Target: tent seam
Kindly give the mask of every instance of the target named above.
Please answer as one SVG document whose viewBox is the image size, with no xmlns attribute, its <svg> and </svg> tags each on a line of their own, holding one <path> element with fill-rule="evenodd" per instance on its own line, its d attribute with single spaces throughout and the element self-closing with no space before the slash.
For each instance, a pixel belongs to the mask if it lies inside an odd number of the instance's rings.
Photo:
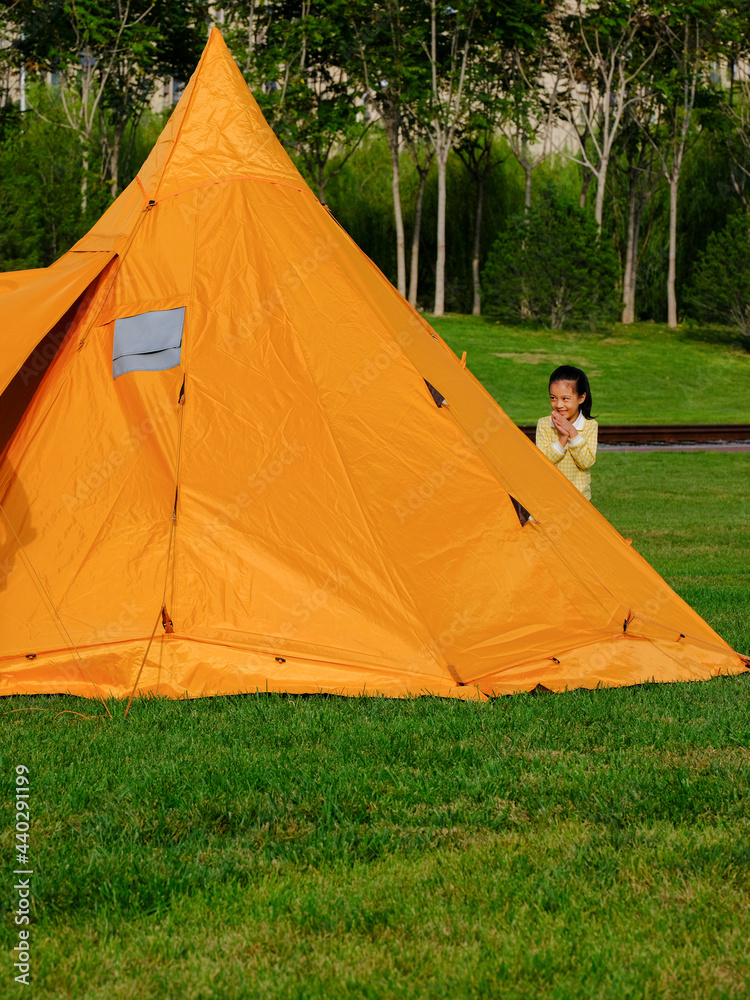
<svg viewBox="0 0 750 1000">
<path fill-rule="evenodd" d="M 313 199 L 316 204 L 321 204 L 312 191 L 287 182 L 264 177 L 257 175 L 238 175 L 229 177 L 216 179 L 199 184 L 153 199 L 153 204 L 158 205 L 169 199 L 197 190 L 207 187 L 236 182 L 247 181 L 254 181 L 288 188 Z"/>
<path fill-rule="evenodd" d="M 190 402 L 190 388 L 187 381 L 192 355 L 195 323 L 196 285 L 196 269 L 198 250 L 198 234 L 200 230 L 200 218 L 205 199 L 204 195 L 199 195 L 197 199 L 194 232 L 190 287 L 188 299 L 189 309 L 186 308 L 185 328 L 182 340 L 184 351 L 181 357 L 180 367 L 183 373 L 183 394 L 180 406 L 179 449 L 175 474 L 174 538 L 171 548 L 171 580 L 170 603 L 172 621 L 177 616 L 178 586 L 177 568 L 178 554 L 178 527 L 179 523 L 178 508 L 181 504 L 180 474 L 181 468 L 180 456 L 184 437 L 185 411 Z M 168 554 L 167 577 L 165 584 L 164 600 L 166 601 L 169 582 L 169 556 Z"/>
</svg>

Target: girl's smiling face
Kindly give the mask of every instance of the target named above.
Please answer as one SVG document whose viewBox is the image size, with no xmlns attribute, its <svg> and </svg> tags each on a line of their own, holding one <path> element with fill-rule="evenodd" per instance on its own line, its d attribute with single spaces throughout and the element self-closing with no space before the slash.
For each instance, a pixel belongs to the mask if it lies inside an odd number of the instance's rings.
<svg viewBox="0 0 750 1000">
<path fill-rule="evenodd" d="M 579 413 L 580 405 L 586 400 L 586 394 L 578 395 L 575 383 L 566 381 L 557 381 L 550 385 L 550 395 L 551 409 L 572 422 L 576 419 Z"/>
</svg>

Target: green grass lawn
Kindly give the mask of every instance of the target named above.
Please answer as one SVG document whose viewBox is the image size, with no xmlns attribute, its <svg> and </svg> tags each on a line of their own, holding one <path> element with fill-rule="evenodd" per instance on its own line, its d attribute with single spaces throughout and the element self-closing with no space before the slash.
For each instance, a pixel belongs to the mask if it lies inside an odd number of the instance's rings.
<svg viewBox="0 0 750 1000">
<path fill-rule="evenodd" d="M 738 651 L 750 654 L 750 453 L 694 452 L 600 452 L 592 472 L 592 496 L 597 507 L 624 536 L 632 538 L 634 546 L 664 577 L 668 583 Z"/>
<path fill-rule="evenodd" d="M 358 998 L 739 998 L 748 996 L 747 928 L 750 924 L 750 675 L 710 682 L 503 699 L 481 705 L 437 701 L 247 696 L 186 703 L 151 700 L 135 704 L 127 721 L 118 702 L 109 721 L 54 715 L 63 708 L 99 713 L 102 706 L 72 699 L 14 698 L 0 702 L 0 757 L 10 806 L 14 764 L 31 768 L 32 989 L 17 986 L 11 977 L 13 845 L 9 808 L 0 839 L 6 874 L 0 997 L 123 999 Z M 615 525 L 728 640 L 745 652 L 750 646 L 749 510 L 750 455 L 720 453 L 622 454 L 601 454 L 593 473 L 594 500 Z"/>
<path fill-rule="evenodd" d="M 683 328 L 673 331 L 661 324 L 617 325 L 613 332 L 603 334 L 529 329 L 522 326 L 509 327 L 480 318 L 453 315 L 438 319 L 427 317 L 437 331 L 458 355 L 467 350 L 467 366 L 518 424 L 535 423 L 548 409 L 548 377 L 559 364 L 572 364 L 582 368 L 589 376 L 594 404 L 593 414 L 604 424 L 714 423 L 750 423 L 750 354 L 732 346 L 734 335 L 729 331 Z"/>
</svg>

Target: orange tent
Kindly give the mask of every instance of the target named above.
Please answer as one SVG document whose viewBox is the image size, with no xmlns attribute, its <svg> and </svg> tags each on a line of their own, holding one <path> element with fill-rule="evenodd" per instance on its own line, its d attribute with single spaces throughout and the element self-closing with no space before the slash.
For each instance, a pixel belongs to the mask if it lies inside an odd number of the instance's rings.
<svg viewBox="0 0 750 1000">
<path fill-rule="evenodd" d="M 465 367 L 343 232 L 309 190 L 262 116 L 216 30 L 183 97 L 138 177 L 80 243 L 47 270 L 0 275 L 0 429 L 0 694 L 58 692 L 126 696 L 133 690 L 173 696 L 262 691 L 475 697 L 545 686 L 554 689 L 693 679 L 745 670 L 745 662 L 674 592 L 520 432 Z M 436 407 L 426 380 L 448 399 L 449 407 Z"/>
</svg>

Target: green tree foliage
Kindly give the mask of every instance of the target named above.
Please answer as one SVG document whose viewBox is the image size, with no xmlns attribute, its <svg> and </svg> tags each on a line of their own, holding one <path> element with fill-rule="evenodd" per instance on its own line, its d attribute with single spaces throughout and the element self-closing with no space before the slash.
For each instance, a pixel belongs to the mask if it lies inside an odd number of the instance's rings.
<svg viewBox="0 0 750 1000">
<path fill-rule="evenodd" d="M 687 294 L 688 311 L 699 321 L 711 323 L 715 322 L 732 326 L 738 330 L 742 345 L 750 351 L 750 270 L 747 265 L 750 258 L 750 219 L 745 213 L 731 215 L 723 229 L 713 232 L 709 238 L 706 249 L 698 258 Z"/>
<path fill-rule="evenodd" d="M 302 0 L 302 4 L 288 0 L 272 3 L 238 0 L 228 8 L 233 20 L 228 35 L 229 43 L 269 123 L 285 146 L 294 154 L 300 168 L 325 204 L 327 185 L 357 147 L 368 130 L 370 121 L 358 81 L 360 55 L 351 24 L 353 0 Z"/>
<path fill-rule="evenodd" d="M 22 114 L 11 104 L 0 117 L 0 271 L 48 266 L 86 233 L 111 202 L 111 187 L 106 184 L 90 185 L 87 212 L 82 216 L 80 209 L 81 164 L 78 139 L 72 131 L 63 127 L 65 117 L 58 92 L 37 83 L 30 87 L 29 96 L 44 117 L 32 111 Z M 129 167 L 122 180 L 129 182 L 150 151 L 165 122 L 165 117 L 146 112 L 133 132 Z"/>
<path fill-rule="evenodd" d="M 746 69 L 750 58 L 750 2 L 742 0 L 734 6 L 730 16 L 721 17 L 715 26 L 717 41 L 725 61 L 725 73 L 718 72 L 718 66 L 714 67 L 710 77 L 717 99 L 717 116 L 712 124 L 716 135 L 723 143 L 728 163 L 729 181 L 745 212 L 750 211 L 750 80 Z"/>
<path fill-rule="evenodd" d="M 633 92 L 659 48 L 659 41 L 648 37 L 648 26 L 654 15 L 652 5 L 623 0 L 606 0 L 593 4 L 579 0 L 569 12 L 567 7 L 560 21 L 560 60 L 567 78 L 567 86 L 561 106 L 562 116 L 578 137 L 579 147 L 577 159 L 587 177 L 596 177 L 595 217 L 600 230 L 602 225 L 604 198 L 608 171 L 618 133 L 628 106 L 633 102 Z"/>
<path fill-rule="evenodd" d="M 147 110 L 152 94 L 172 77 L 186 81 L 205 42 L 208 15 L 216 18 L 267 118 L 309 181 L 364 250 L 403 291 L 410 264 L 409 299 L 430 309 L 439 297 L 451 312 L 479 308 L 475 281 L 496 238 L 525 201 L 541 213 L 547 188 L 565 203 L 582 201 L 590 215 L 596 212 L 594 183 L 588 201 L 579 167 L 547 153 L 562 138 L 555 89 L 564 85 L 554 43 L 561 17 L 575 8 L 555 1 L 469 0 L 451 5 L 438 0 L 233 0 L 219 7 L 192 0 L 13 0 L 0 30 L 0 267 L 46 266 L 81 236 L 137 171 L 165 119 Z M 622 274 L 618 281 L 631 318 L 664 320 L 668 316 L 667 280 L 683 294 L 711 232 L 720 230 L 729 215 L 750 205 L 750 86 L 749 4 L 745 1 L 714 18 L 715 0 L 633 5 L 607 0 L 565 23 L 582 33 L 575 43 L 588 60 L 575 100 L 585 100 L 603 78 L 595 53 L 625 53 L 625 62 L 608 61 L 612 88 L 626 98 L 617 130 L 603 127 L 609 104 L 589 113 L 586 152 L 590 159 L 612 139 L 600 245 L 615 248 Z M 438 171 L 428 132 L 453 137 L 443 148 L 444 164 Z M 25 65 L 28 110 L 22 115 L 17 102 L 17 71 Z M 445 234 L 438 224 L 441 197 Z M 631 86 L 620 85 L 638 69 Z M 570 132 L 568 154 L 577 142 Z"/>
<path fill-rule="evenodd" d="M 159 79 L 169 75 L 184 76 L 194 68 L 205 40 L 204 21 L 209 8 L 199 0 L 57 0 L 15 0 L 8 12 L 9 23 L 17 33 L 12 48 L 17 60 L 34 70 L 51 74 L 65 116 L 48 120 L 78 136 L 80 165 L 80 211 L 86 216 L 91 189 L 98 184 L 110 184 L 113 196 L 119 192 L 121 160 L 133 147 L 125 141 L 142 116 Z M 32 104 L 41 116 L 42 109 Z"/>
<path fill-rule="evenodd" d="M 357 74 L 362 90 L 378 115 L 387 139 L 391 157 L 394 218 L 396 234 L 397 288 L 406 297 L 406 253 L 404 223 L 401 199 L 400 153 L 406 143 L 414 155 L 420 140 L 425 138 L 425 130 L 417 112 L 423 95 L 429 84 L 424 61 L 421 57 L 422 26 L 410 7 L 395 0 L 356 0 L 350 3 L 350 28 L 356 43 L 358 56 L 351 59 L 351 73 Z M 418 263 L 419 241 L 419 223 L 417 223 L 410 264 L 414 275 Z M 410 288 L 410 302 L 416 298 L 416 285 Z M 424 175 L 429 167 L 429 159 L 426 163 Z"/>
<path fill-rule="evenodd" d="M 608 242 L 599 239 L 596 222 L 583 210 L 547 192 L 525 214 L 513 217 L 492 248 L 483 275 L 483 294 L 486 314 L 508 320 L 531 319 L 557 329 L 572 325 L 596 327 L 612 322 L 617 318 L 620 302 L 616 289 L 619 273 L 618 262 Z"/>
<path fill-rule="evenodd" d="M 490 174 L 509 152 L 499 153 L 498 135 L 504 134 L 514 155 L 526 172 L 528 192 L 530 196 L 531 172 L 543 155 L 529 156 L 528 137 L 543 133 L 545 116 L 541 101 L 530 104 L 529 90 L 538 91 L 537 80 L 548 38 L 542 7 L 538 3 L 511 3 L 501 12 L 495 5 L 492 17 L 480 9 L 480 53 L 468 63 L 466 78 L 466 107 L 456 130 L 455 150 L 475 183 L 474 239 L 472 248 L 473 314 L 481 314 L 480 258 L 485 184 Z"/>
<path fill-rule="evenodd" d="M 374 129 L 329 185 L 328 198 L 332 213 L 355 241 L 395 284 L 397 274 L 396 249 L 392 200 L 390 151 L 382 130 Z M 448 197 L 452 208 L 446 221 L 447 255 L 446 309 L 450 312 L 472 312 L 472 253 L 475 200 L 475 183 L 455 153 L 448 160 L 447 179 Z M 521 172 L 503 140 L 498 140 L 498 157 L 504 161 L 486 178 L 485 206 L 480 259 L 484 262 L 491 246 L 509 216 L 521 210 L 523 205 L 523 181 Z M 437 183 L 436 171 L 431 171 L 424 194 L 424 222 L 421 235 L 423 253 L 419 256 L 419 292 L 417 303 L 420 308 L 430 309 L 434 299 L 435 276 Z M 401 152 L 401 177 L 407 244 L 411 244 L 420 179 L 409 154 Z M 564 171 L 572 175 L 573 169 L 564 164 Z"/>
<path fill-rule="evenodd" d="M 676 285 L 678 246 L 678 198 L 683 170 L 688 152 L 699 139 L 704 118 L 707 124 L 712 112 L 713 94 L 708 84 L 708 69 L 722 54 L 712 25 L 720 15 L 716 0 L 691 0 L 686 3 L 666 3 L 657 8 L 658 16 L 657 34 L 660 39 L 659 51 L 646 68 L 640 83 L 655 100 L 640 123 L 655 151 L 664 177 L 669 189 L 670 207 L 667 258 L 667 309 L 669 326 L 675 327 L 679 318 Z"/>
<path fill-rule="evenodd" d="M 691 282 L 696 263 L 706 246 L 710 235 L 724 226 L 729 215 L 743 207 L 730 177 L 731 166 L 721 137 L 704 130 L 692 148 L 687 151 L 681 181 L 684 193 L 680 200 L 677 224 L 677 248 L 676 287 L 683 296 Z M 663 177 L 644 212 L 641 224 L 635 318 L 665 322 L 667 318 L 667 287 L 670 204 L 670 191 Z M 611 177 L 614 182 L 605 217 L 605 230 L 619 229 L 614 242 L 621 259 L 625 261 L 625 226 L 628 210 L 628 190 L 614 170 Z"/>
<path fill-rule="evenodd" d="M 0 270 L 16 270 L 47 266 L 70 247 L 83 233 L 92 220 L 82 220 L 79 207 L 80 191 L 80 160 L 76 140 L 71 131 L 56 125 L 65 117 L 58 101 L 41 86 L 32 91 L 33 98 L 44 111 L 45 120 L 31 113 L 4 116 L 5 126 L 0 141 Z M 96 206 L 100 211 L 107 205 L 100 203 Z"/>
</svg>

